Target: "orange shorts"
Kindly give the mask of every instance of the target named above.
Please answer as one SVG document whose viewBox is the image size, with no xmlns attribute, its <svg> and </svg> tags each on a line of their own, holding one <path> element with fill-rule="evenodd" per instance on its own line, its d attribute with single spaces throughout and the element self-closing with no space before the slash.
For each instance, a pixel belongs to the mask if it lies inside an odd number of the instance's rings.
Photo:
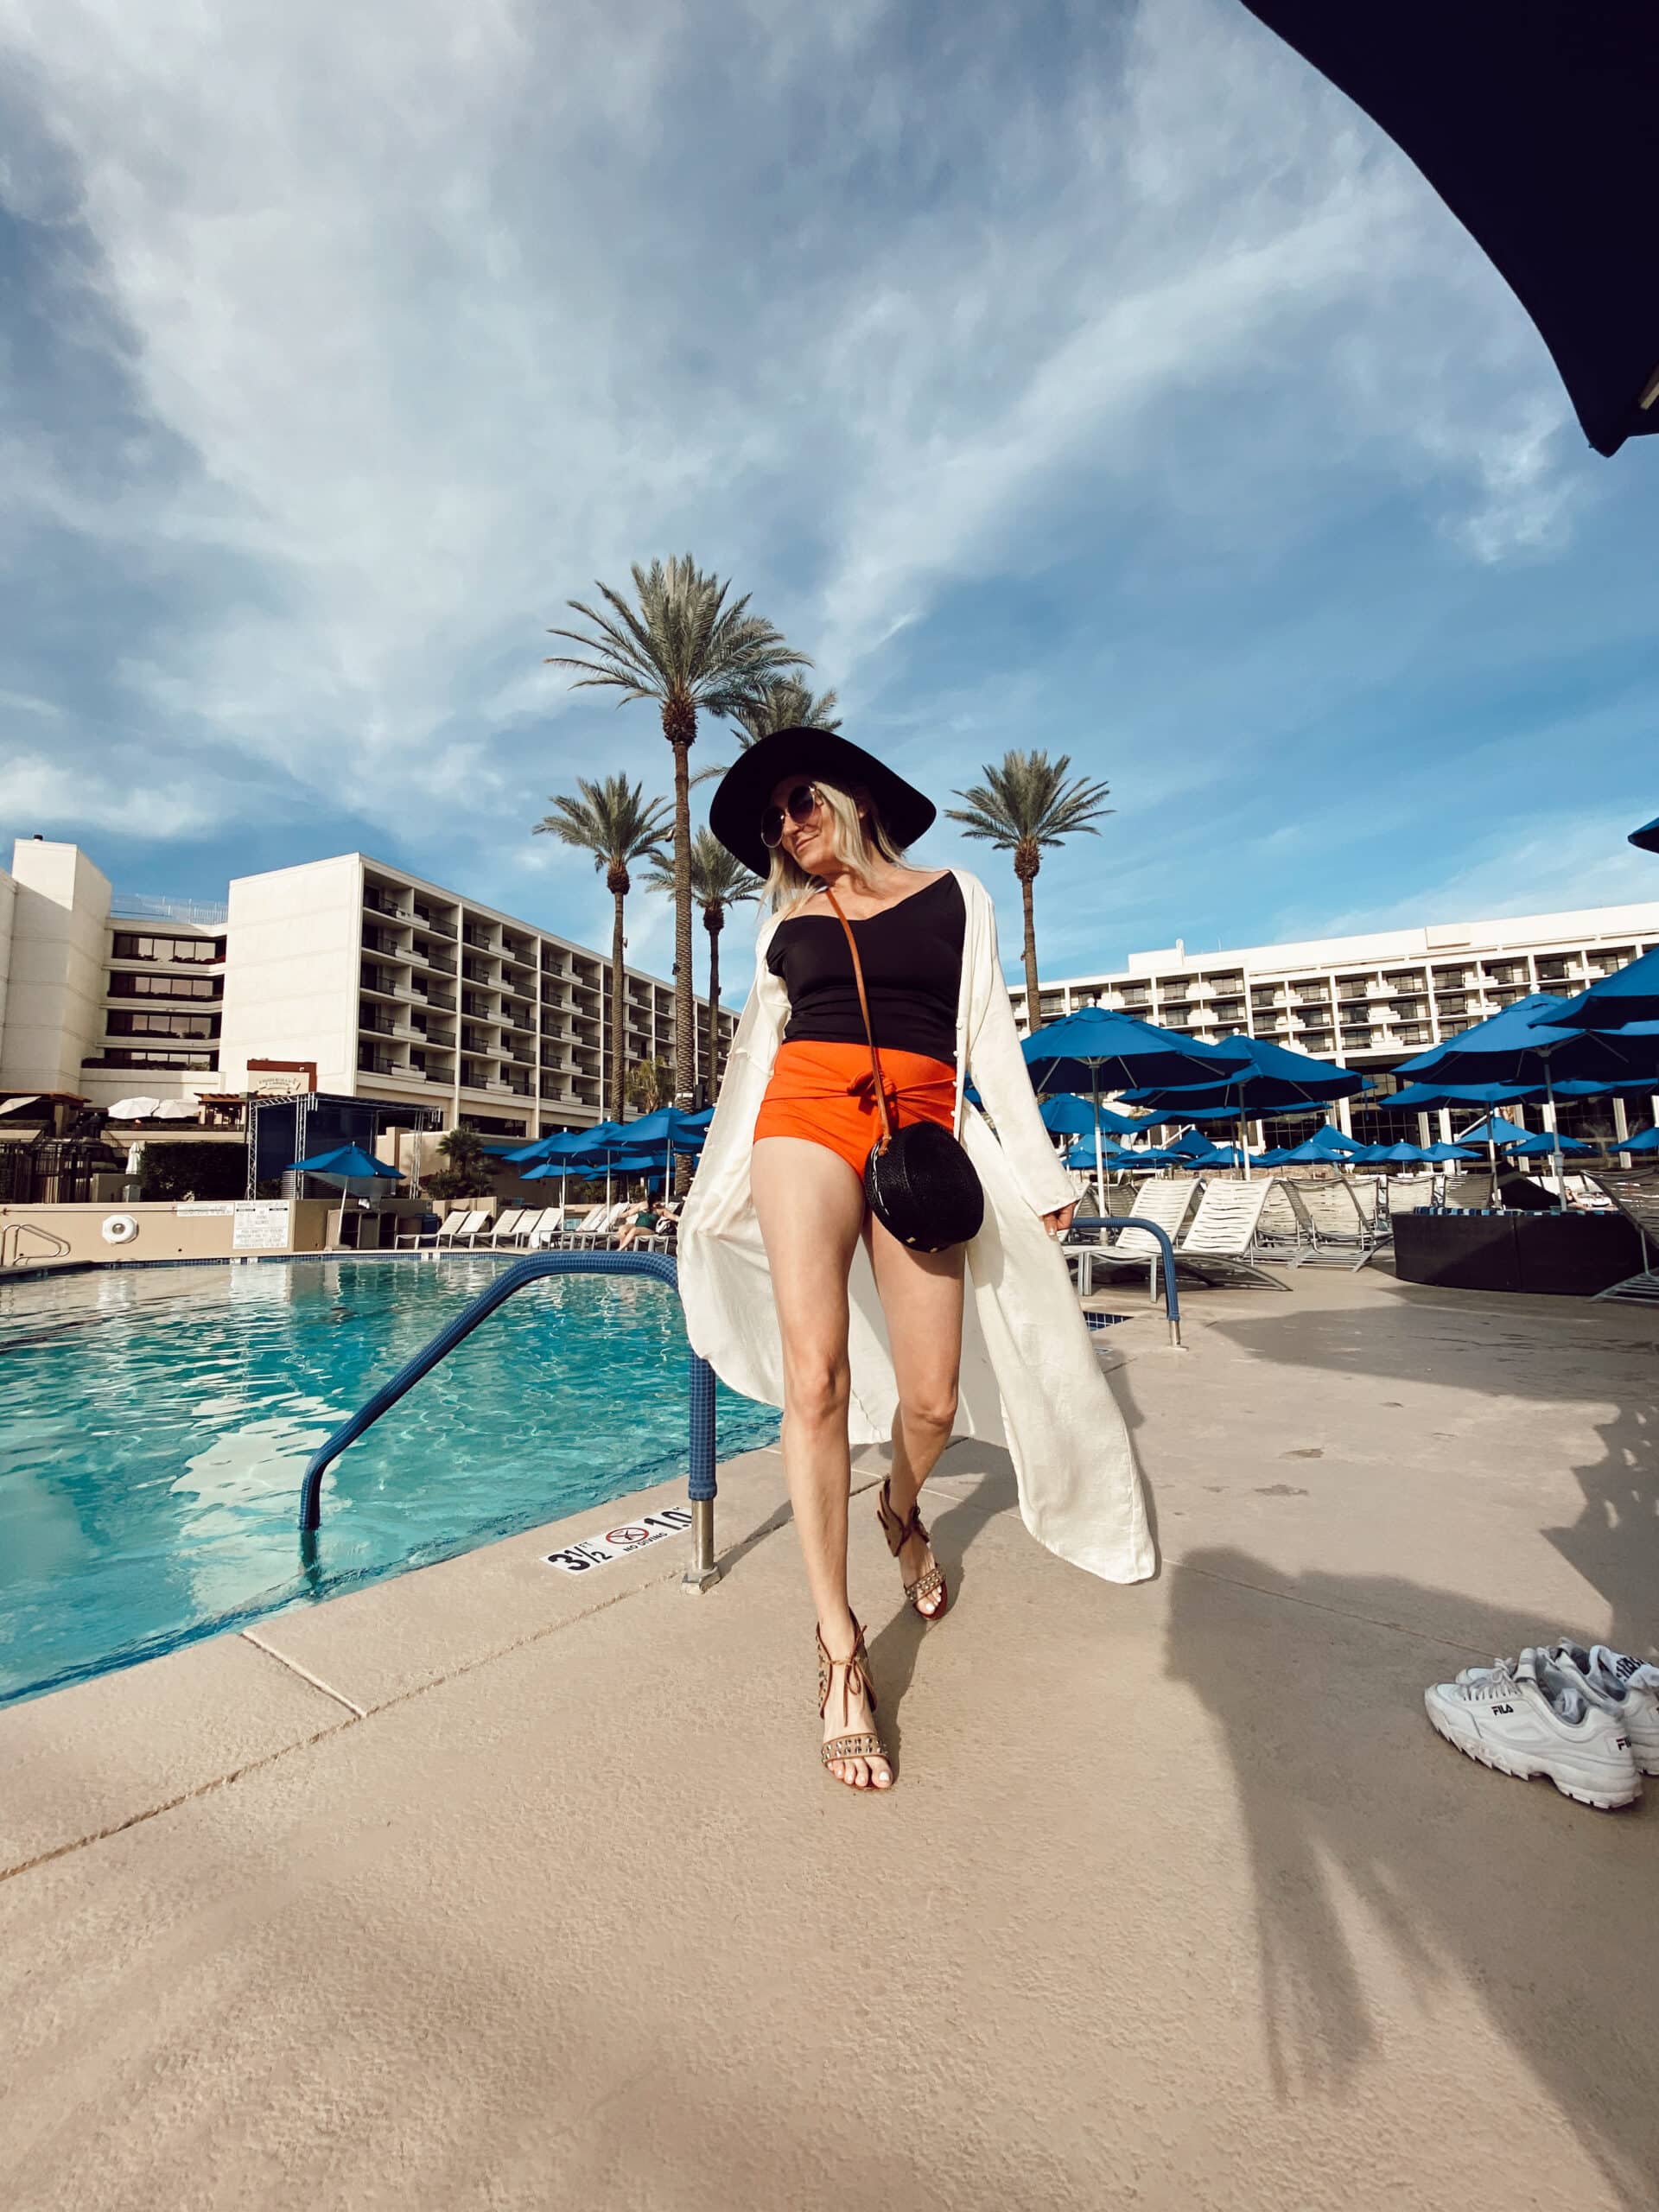
<svg viewBox="0 0 1659 2212">
<path fill-rule="evenodd" d="M 794 1040 L 780 1046 L 753 1129 L 753 1138 L 791 1137 L 821 1144 L 844 1158 L 861 1182 L 868 1156 L 880 1133 L 868 1046 Z M 928 1120 L 950 1129 L 954 1122 L 957 1081 L 954 1067 L 928 1056 L 883 1049 L 880 1057 L 890 1116 L 895 1128 Z"/>
</svg>

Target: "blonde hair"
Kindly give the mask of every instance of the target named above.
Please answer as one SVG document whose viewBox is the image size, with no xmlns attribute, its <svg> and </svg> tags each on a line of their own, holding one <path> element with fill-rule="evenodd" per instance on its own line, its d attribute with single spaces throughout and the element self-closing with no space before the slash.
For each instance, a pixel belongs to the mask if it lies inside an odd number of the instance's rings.
<svg viewBox="0 0 1659 2212">
<path fill-rule="evenodd" d="M 830 842 L 842 863 L 855 873 L 866 875 L 877 860 L 902 864 L 904 855 L 889 834 L 868 794 L 860 793 L 868 811 L 861 820 L 855 795 L 820 777 L 803 778 L 821 797 L 830 817 Z M 774 912 L 800 902 L 821 887 L 820 880 L 807 874 L 780 844 L 772 849 L 764 895 L 766 906 Z"/>
</svg>

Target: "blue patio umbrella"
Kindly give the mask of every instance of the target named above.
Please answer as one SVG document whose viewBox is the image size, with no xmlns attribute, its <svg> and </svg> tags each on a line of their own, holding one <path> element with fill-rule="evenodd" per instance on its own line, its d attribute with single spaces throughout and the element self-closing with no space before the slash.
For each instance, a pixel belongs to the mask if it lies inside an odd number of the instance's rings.
<svg viewBox="0 0 1659 2212">
<path fill-rule="evenodd" d="M 1367 1078 L 1362 1074 L 1287 1048 L 1268 1039 L 1237 1036 L 1227 1040 L 1227 1047 L 1236 1052 L 1239 1062 L 1233 1071 L 1199 1088 L 1163 1085 L 1128 1093 L 1127 1103 L 1146 1107 L 1214 1110 L 1238 1120 L 1242 1139 L 1247 1117 L 1351 1096 L 1363 1089 Z M 1249 1173 L 1248 1146 L 1244 1167 Z"/>
<path fill-rule="evenodd" d="M 1294 1147 L 1280 1148 L 1274 1164 L 1341 1166 L 1351 1163 L 1367 1149 L 1328 1124 L 1324 1124 L 1312 1136 Z"/>
<path fill-rule="evenodd" d="M 1091 1143 L 1079 1140 L 1066 1155 L 1065 1166 L 1087 1174 L 1098 1165 L 1128 1171 L 1142 1171 L 1188 1163 L 1185 1156 L 1162 1147 L 1103 1146 L 1099 1164 Z"/>
<path fill-rule="evenodd" d="M 1659 1152 L 1659 1125 L 1656 1125 L 1622 1141 L 1616 1141 L 1609 1145 L 1609 1150 L 1634 1153 Z"/>
<path fill-rule="evenodd" d="M 1318 1155 L 1338 1160 L 1351 1156 L 1365 1147 L 1357 1140 L 1346 1135 L 1332 1124 L 1324 1122 L 1303 1141 L 1303 1147 Z"/>
<path fill-rule="evenodd" d="M 1459 1144 L 1441 1141 L 1425 1147 L 1423 1156 L 1426 1160 L 1439 1162 L 1477 1160 L 1479 1156 L 1478 1152 Z"/>
<path fill-rule="evenodd" d="M 1096 1156 L 1091 1141 L 1080 1140 L 1071 1146 L 1065 1159 L 1065 1166 L 1075 1171 L 1087 1173 L 1097 1166 Z M 1138 1161 L 1145 1157 L 1144 1154 L 1109 1141 L 1103 1146 L 1099 1163 L 1109 1168 L 1116 1168 Z"/>
<path fill-rule="evenodd" d="M 1458 1141 L 1464 1146 L 1486 1146 L 1494 1192 L 1497 1186 L 1497 1154 L 1499 1149 L 1509 1151 L 1526 1142 L 1529 1132 L 1496 1112 L 1458 1132 Z"/>
<path fill-rule="evenodd" d="M 1230 1044 L 1212 1046 L 1115 1010 L 1085 1007 L 1023 1039 L 1022 1051 L 1034 1090 L 1042 1094 L 1068 1090 L 1087 1096 L 1097 1109 L 1101 1092 L 1129 1091 L 1141 1085 L 1214 1082 L 1235 1068 L 1243 1057 Z M 1097 1166 L 1103 1180 L 1103 1147 L 1096 1127 L 1096 1145 Z"/>
<path fill-rule="evenodd" d="M 1375 1103 L 1390 1109 L 1427 1110 L 1480 1105 L 1491 1107 L 1523 1102 L 1533 1096 L 1534 1085 L 1500 1084 L 1449 1085 L 1427 1081 L 1409 1084 L 1392 1094 L 1376 1094 Z"/>
<path fill-rule="evenodd" d="M 374 1178 L 403 1179 L 402 1171 L 385 1164 L 354 1143 L 331 1149 L 290 1164 L 283 1173 L 310 1173 L 348 1181 Z"/>
<path fill-rule="evenodd" d="M 1491 1114 L 1459 1133 L 1459 1142 L 1488 1145 L 1503 1150 L 1526 1142 L 1529 1133 L 1522 1127 L 1497 1114 Z"/>
<path fill-rule="evenodd" d="M 1591 1032 L 1621 1032 L 1633 1024 L 1659 1021 L 1659 948 L 1640 956 L 1572 999 L 1552 1001 L 1550 1007 L 1537 1017 L 1535 1025 Z"/>
<path fill-rule="evenodd" d="M 1432 1050 L 1402 1064 L 1400 1072 L 1440 1078 L 1446 1083 L 1501 1082 L 1544 1085 L 1553 1125 L 1556 1079 L 1604 1082 L 1611 1087 L 1643 1077 L 1659 1077 L 1659 1022 L 1637 1022 L 1614 1032 L 1590 1032 L 1561 1027 L 1540 1018 L 1559 1013 L 1561 1002 L 1547 994 L 1533 994 Z M 1564 1180 L 1558 1154 L 1556 1170 L 1557 1195 L 1564 1200 Z"/>
<path fill-rule="evenodd" d="M 1558 1153 L 1563 1155 L 1586 1155 L 1597 1148 L 1584 1141 L 1545 1132 L 1528 1133 L 1522 1141 L 1510 1147 L 1512 1156 L 1517 1158 L 1550 1157 Z"/>
<path fill-rule="evenodd" d="M 1237 1119 L 1235 1109 L 1226 1105 L 1189 1105 L 1185 1103 L 1178 1108 L 1154 1109 L 1143 1113 L 1135 1126 L 1141 1128 L 1161 1126 L 1175 1127 L 1217 1122 L 1229 1122 Z M 1174 1098 L 1182 1096 L 1179 1091 L 1173 1091 L 1168 1095 Z M 1200 1094 L 1196 1089 L 1191 1096 L 1197 1097 Z"/>
<path fill-rule="evenodd" d="M 590 1145 L 594 1132 L 587 1129 L 556 1133 L 508 1151 L 500 1156 L 509 1164 L 531 1166 L 575 1159 Z"/>
<path fill-rule="evenodd" d="M 1103 1107 L 1095 1108 L 1090 1102 L 1070 1093 L 1064 1092 L 1040 1101 L 1039 1110 L 1045 1128 L 1052 1135 L 1092 1135 L 1097 1128 L 1120 1136 L 1146 1128 L 1146 1123 Z"/>
<path fill-rule="evenodd" d="M 343 1244 L 347 1197 L 353 1182 L 384 1179 L 403 1180 L 402 1172 L 382 1162 L 354 1142 L 331 1149 L 290 1164 L 284 1173 L 317 1175 L 340 1183 L 341 1194 L 339 1235 Z"/>
<path fill-rule="evenodd" d="M 1229 1143 L 1217 1143 L 1204 1129 L 1193 1128 L 1163 1147 L 1172 1160 L 1184 1159 L 1195 1166 L 1239 1166 L 1245 1157 L 1239 1148 Z"/>
<path fill-rule="evenodd" d="M 1651 852 L 1659 853 L 1659 817 L 1629 835 L 1628 841 L 1633 845 Z"/>
<path fill-rule="evenodd" d="M 1176 1137 L 1166 1141 L 1164 1148 L 1173 1154 L 1178 1153 L 1189 1156 L 1200 1156 L 1215 1149 L 1212 1141 L 1205 1132 L 1195 1127 L 1183 1129 Z"/>
<path fill-rule="evenodd" d="M 713 1117 L 713 1108 L 689 1114 L 671 1106 L 619 1126 L 633 1150 L 660 1148 L 664 1160 L 664 1173 L 671 1173 L 672 1154 L 676 1153 L 690 1154 L 700 1152 Z"/>
</svg>

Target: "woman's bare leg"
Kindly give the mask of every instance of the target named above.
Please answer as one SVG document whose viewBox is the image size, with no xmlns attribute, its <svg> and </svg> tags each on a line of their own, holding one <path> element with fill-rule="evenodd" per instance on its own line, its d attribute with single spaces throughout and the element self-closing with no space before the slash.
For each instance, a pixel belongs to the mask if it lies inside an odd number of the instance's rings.
<svg viewBox="0 0 1659 2212">
<path fill-rule="evenodd" d="M 902 1521 L 950 1438 L 957 1402 L 963 1298 L 963 1257 L 961 1247 L 937 1254 L 918 1253 L 902 1244 L 872 1217 L 866 1231 L 878 1291 L 881 1299 L 899 1397 L 893 1426 L 889 1500 Z M 930 1546 L 912 1536 L 898 1554 L 903 1580 L 914 1583 L 933 1562 Z M 937 1589 L 920 1608 L 931 1619 L 945 1602 Z"/>
<path fill-rule="evenodd" d="M 783 1349 L 785 1396 L 782 1446 L 791 1496 L 820 1632 L 832 1659 L 847 1658 L 855 1636 L 847 1590 L 847 1536 L 850 1468 L 849 1437 L 848 1276 L 866 1211 L 861 1183 L 847 1163 L 827 1147 L 804 1140 L 778 1137 L 756 1141 L 750 1166 L 753 1197 L 767 1255 Z M 843 1716 L 838 1674 L 824 1717 L 824 1737 L 868 1731 L 874 1724 L 861 1697 L 851 1699 Z M 856 1787 L 887 1787 L 892 1775 L 885 1760 L 836 1762 L 835 1774 Z"/>
</svg>

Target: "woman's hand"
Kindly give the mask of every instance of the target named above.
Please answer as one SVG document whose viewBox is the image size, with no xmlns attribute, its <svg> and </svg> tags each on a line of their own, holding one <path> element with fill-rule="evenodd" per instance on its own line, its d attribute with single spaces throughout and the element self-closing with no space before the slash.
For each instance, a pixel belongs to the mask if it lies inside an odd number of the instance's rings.
<svg viewBox="0 0 1659 2212">
<path fill-rule="evenodd" d="M 1052 1237 L 1062 1236 L 1070 1227 L 1077 1210 L 1075 1202 L 1061 1209 L 1046 1213 L 1042 1217 L 1046 1233 Z"/>
</svg>

